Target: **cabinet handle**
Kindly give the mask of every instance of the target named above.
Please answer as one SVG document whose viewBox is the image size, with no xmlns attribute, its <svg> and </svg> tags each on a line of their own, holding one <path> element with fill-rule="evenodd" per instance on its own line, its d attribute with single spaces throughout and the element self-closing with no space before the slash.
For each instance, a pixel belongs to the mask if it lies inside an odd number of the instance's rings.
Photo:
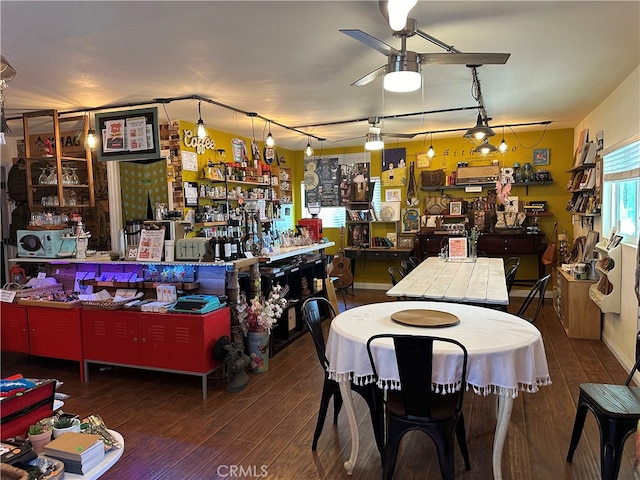
<svg viewBox="0 0 640 480">
<path fill-rule="evenodd" d="M 141 339 L 141 343 L 146 343 L 146 339 L 144 337 Z"/>
</svg>

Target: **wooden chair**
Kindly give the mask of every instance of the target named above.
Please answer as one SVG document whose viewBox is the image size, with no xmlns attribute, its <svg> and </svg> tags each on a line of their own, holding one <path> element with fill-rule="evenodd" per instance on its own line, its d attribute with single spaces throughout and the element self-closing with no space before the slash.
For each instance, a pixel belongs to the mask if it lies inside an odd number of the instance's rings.
<svg viewBox="0 0 640 480">
<path fill-rule="evenodd" d="M 470 471 L 470 465 L 462 409 L 464 392 L 466 383 L 467 351 L 464 345 L 455 340 L 439 337 L 382 334 L 371 337 L 367 342 L 367 351 L 376 379 L 377 371 L 371 348 L 371 343 L 380 338 L 393 338 L 401 387 L 401 390 L 388 390 L 385 404 L 386 422 L 386 434 L 383 467 L 383 480 L 392 480 L 401 439 L 408 431 L 417 430 L 425 432 L 435 443 L 442 478 L 453 480 L 454 476 L 454 436 L 456 436 L 464 459 L 466 469 Z M 454 392 L 443 394 L 432 390 L 432 368 L 434 343 L 445 342 L 459 348 L 459 364 L 457 368 L 460 373 L 459 379 L 461 388 Z"/>
<path fill-rule="evenodd" d="M 395 286 L 405 275 L 401 269 L 397 267 L 388 267 L 388 271 L 391 279 L 392 285 Z"/>
<path fill-rule="evenodd" d="M 322 313 L 328 314 L 331 319 L 335 317 L 336 312 L 332 304 L 323 297 L 313 297 L 306 300 L 302 306 L 302 313 L 303 319 L 313 339 L 317 355 L 324 372 L 324 380 L 320 406 L 317 422 L 312 444 L 312 451 L 316 450 L 319 437 L 322 431 L 329 403 L 333 396 L 334 414 L 333 423 L 337 425 L 337 418 L 343 402 L 340 391 L 338 382 L 329 378 L 327 370 L 329 363 L 325 353 L 325 341 L 322 329 Z M 383 442 L 383 432 L 384 426 L 382 393 L 374 383 L 363 386 L 352 384 L 351 389 L 363 397 L 369 407 L 373 430 L 379 452 L 382 456 L 384 447 Z"/>
<path fill-rule="evenodd" d="M 550 274 L 538 280 L 531 289 L 520 308 L 516 314 L 517 315 L 531 323 L 534 323 L 543 305 L 545 293 L 552 274 Z M 537 294 L 539 298 L 537 303 L 535 312 L 533 316 L 527 316 L 526 314 L 529 307 Z"/>
<path fill-rule="evenodd" d="M 631 387 L 630 383 L 633 376 L 640 366 L 640 332 L 638 332 L 636 343 L 636 362 L 628 376 L 624 385 L 618 385 L 591 383 L 581 384 L 575 420 L 566 462 L 571 463 L 584 426 L 587 410 L 591 410 L 595 416 L 599 427 L 600 435 L 601 480 L 616 480 L 618 476 L 625 440 L 636 431 L 640 417 L 640 387 Z"/>
</svg>

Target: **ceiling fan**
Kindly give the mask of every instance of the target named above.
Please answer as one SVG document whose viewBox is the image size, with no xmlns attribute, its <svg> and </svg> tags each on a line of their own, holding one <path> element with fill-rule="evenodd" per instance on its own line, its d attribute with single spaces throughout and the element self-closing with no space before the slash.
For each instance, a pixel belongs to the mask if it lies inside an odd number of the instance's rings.
<svg viewBox="0 0 640 480">
<path fill-rule="evenodd" d="M 470 67 L 488 64 L 505 64 L 511 53 L 463 53 L 418 29 L 416 19 L 408 18 L 404 29 L 397 31 L 393 31 L 393 36 L 401 39 L 401 49 L 397 49 L 359 29 L 340 29 L 341 32 L 361 42 L 387 56 L 387 64 L 379 67 L 351 84 L 353 86 L 366 85 L 378 77 L 384 75 L 384 88 L 389 91 L 402 92 L 417 90 L 421 84 L 421 65 L 463 64 Z M 419 53 L 406 49 L 407 38 L 417 35 L 444 49 L 447 53 Z"/>
</svg>

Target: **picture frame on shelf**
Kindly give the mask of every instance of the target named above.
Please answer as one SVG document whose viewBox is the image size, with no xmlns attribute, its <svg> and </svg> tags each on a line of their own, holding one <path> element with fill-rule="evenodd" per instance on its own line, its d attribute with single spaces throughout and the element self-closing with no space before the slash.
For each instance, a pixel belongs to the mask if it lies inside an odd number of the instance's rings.
<svg viewBox="0 0 640 480">
<path fill-rule="evenodd" d="M 448 239 L 449 253 L 449 259 L 455 259 L 468 258 L 468 250 L 467 237 L 454 237 Z"/>
<path fill-rule="evenodd" d="M 420 213 L 418 208 L 409 208 L 405 209 L 402 209 L 402 220 L 401 233 L 405 234 L 414 233 L 418 233 L 420 226 Z"/>
<path fill-rule="evenodd" d="M 550 161 L 549 154 L 549 148 L 544 148 L 542 149 L 533 149 L 533 156 L 532 163 L 534 166 L 545 165 L 549 165 Z"/>
<path fill-rule="evenodd" d="M 460 201 L 451 201 L 449 204 L 449 214 L 452 215 L 462 215 L 462 202 Z"/>
</svg>

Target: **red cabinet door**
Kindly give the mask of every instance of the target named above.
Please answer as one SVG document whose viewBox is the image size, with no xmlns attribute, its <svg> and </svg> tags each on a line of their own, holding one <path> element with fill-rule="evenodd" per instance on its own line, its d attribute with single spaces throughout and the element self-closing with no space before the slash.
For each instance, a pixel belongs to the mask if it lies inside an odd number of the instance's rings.
<svg viewBox="0 0 640 480">
<path fill-rule="evenodd" d="M 82 334 L 80 316 L 81 308 L 64 309 L 41 307 L 29 307 L 28 314 L 30 334 L 30 353 L 34 355 L 72 360 L 82 361 Z"/>
<path fill-rule="evenodd" d="M 95 310 L 85 308 L 82 312 L 83 344 L 85 359 L 90 360 L 137 365 L 139 361 L 138 347 L 139 343 L 138 330 L 138 312 Z"/>
<path fill-rule="evenodd" d="M 2 351 L 11 351 L 23 353 L 29 353 L 29 336 L 28 329 L 27 310 L 24 306 L 7 303 L 0 303 L 0 345 Z"/>
</svg>

